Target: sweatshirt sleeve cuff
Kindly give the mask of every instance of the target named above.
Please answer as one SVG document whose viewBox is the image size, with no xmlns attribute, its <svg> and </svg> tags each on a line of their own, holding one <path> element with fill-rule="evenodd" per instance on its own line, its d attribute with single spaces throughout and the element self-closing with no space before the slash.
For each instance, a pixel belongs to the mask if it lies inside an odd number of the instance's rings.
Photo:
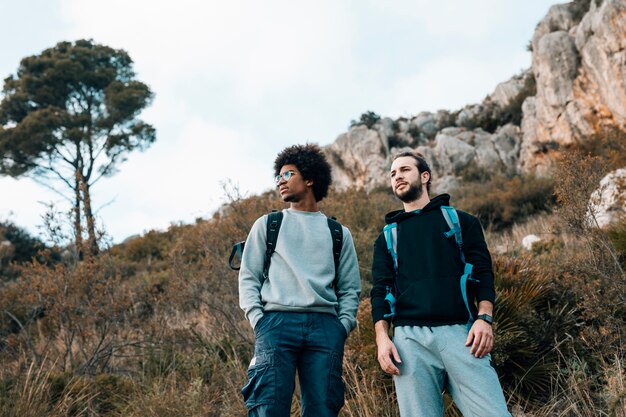
<svg viewBox="0 0 626 417">
<path fill-rule="evenodd" d="M 254 329 L 259 320 L 263 317 L 264 314 L 262 309 L 260 308 L 256 308 L 251 310 L 248 312 L 248 319 L 253 329 Z"/>
<path fill-rule="evenodd" d="M 345 319 L 343 319 L 339 321 L 341 322 L 341 323 L 345 329 L 346 333 L 346 335 L 349 335 L 352 329 L 352 324 L 349 320 Z"/>
</svg>

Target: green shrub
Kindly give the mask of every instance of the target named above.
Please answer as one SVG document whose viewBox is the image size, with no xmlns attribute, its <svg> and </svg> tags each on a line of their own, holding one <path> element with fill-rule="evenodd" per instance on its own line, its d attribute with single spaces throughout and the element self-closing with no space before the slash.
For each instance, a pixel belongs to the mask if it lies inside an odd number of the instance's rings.
<svg viewBox="0 0 626 417">
<path fill-rule="evenodd" d="M 352 127 L 360 125 L 364 125 L 368 127 L 368 128 L 372 128 L 381 118 L 380 116 L 372 111 L 368 111 L 360 115 L 360 120 L 352 120 L 350 123 L 350 127 Z"/>
</svg>

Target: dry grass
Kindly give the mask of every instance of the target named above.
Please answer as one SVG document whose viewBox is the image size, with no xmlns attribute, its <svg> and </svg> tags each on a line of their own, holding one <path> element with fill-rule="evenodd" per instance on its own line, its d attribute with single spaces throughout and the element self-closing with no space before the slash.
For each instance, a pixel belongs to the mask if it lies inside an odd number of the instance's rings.
<svg viewBox="0 0 626 417">
<path fill-rule="evenodd" d="M 91 405 L 95 396 L 86 385 L 82 384 L 80 378 L 73 378 L 69 380 L 65 388 L 57 397 L 53 398 L 50 388 L 53 382 L 52 367 L 50 367 L 48 361 L 44 360 L 39 366 L 34 362 L 27 363 L 22 361 L 21 365 L 24 369 L 23 373 L 17 375 L 8 388 L 7 392 L 0 402 L 0 417 L 58 417 L 71 415 L 76 416 L 90 416 L 94 415 Z M 7 381 L 7 375 L 2 375 L 2 380 Z"/>
<path fill-rule="evenodd" d="M 241 394 L 253 348 L 253 335 L 238 306 L 236 275 L 226 265 L 231 242 L 244 239 L 252 223 L 261 214 L 282 206 L 272 194 L 244 199 L 236 197 L 212 219 L 185 226 L 172 226 L 166 233 L 150 233 L 81 264 L 32 264 L 23 267 L 21 278 L 0 286 L 0 362 L 0 417 L 123 416 L 245 416 Z M 506 247 L 495 259 L 499 299 L 494 360 L 501 374 L 511 409 L 526 416 L 624 416 L 624 352 L 621 339 L 625 331 L 623 297 L 625 285 L 599 246 L 590 247 L 554 215 L 542 214 L 501 233 L 487 232 L 490 248 Z M 358 326 L 348 339 L 345 355 L 346 404 L 341 416 L 398 417 L 392 380 L 378 368 L 368 297 L 372 243 L 382 228 L 382 213 L 399 206 L 387 191 L 332 193 L 322 209 L 349 227 L 355 240 L 363 281 L 363 298 L 358 315 Z M 531 252 L 521 251 L 521 238 L 531 232 L 559 243 Z M 299 400 L 296 393 L 291 415 L 299 415 Z M 458 415 L 451 404 L 445 413 L 449 417 Z"/>
</svg>

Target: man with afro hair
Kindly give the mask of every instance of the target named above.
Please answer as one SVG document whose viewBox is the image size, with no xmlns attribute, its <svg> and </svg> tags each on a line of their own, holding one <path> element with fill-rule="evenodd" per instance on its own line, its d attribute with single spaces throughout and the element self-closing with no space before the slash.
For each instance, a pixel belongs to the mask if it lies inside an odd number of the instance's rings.
<svg viewBox="0 0 626 417">
<path fill-rule="evenodd" d="M 355 326 L 360 292 L 360 278 L 356 254 L 351 234 L 348 229 L 342 226 L 343 238 L 337 271 L 333 255 L 333 243 L 326 216 L 318 210 L 318 203 L 327 195 L 331 180 L 331 169 L 321 149 L 313 144 L 290 146 L 278 154 L 274 164 L 275 184 L 282 200 L 290 205 L 282 211 L 282 221 L 267 275 L 263 276 L 266 249 L 268 215 L 264 215 L 255 222 L 246 241 L 239 277 L 239 293 L 240 305 L 255 332 L 255 351 L 248 370 L 248 381 L 242 391 L 250 416 L 289 417 L 297 370 L 300 385 L 303 416 L 318 417 L 337 416 L 344 402 L 344 387 L 342 379 L 342 364 L 345 339 Z"/>
</svg>

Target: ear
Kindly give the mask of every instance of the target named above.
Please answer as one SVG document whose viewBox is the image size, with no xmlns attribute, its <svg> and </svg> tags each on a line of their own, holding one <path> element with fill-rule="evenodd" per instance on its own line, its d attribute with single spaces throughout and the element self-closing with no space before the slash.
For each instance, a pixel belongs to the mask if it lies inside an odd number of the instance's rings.
<svg viewBox="0 0 626 417">
<path fill-rule="evenodd" d="M 314 183 L 313 180 L 305 180 L 305 185 L 308 187 L 312 187 Z"/>
<path fill-rule="evenodd" d="M 422 184 L 427 184 L 430 179 L 430 173 L 426 171 L 424 172 L 423 172 L 421 176 L 422 178 Z"/>
</svg>

